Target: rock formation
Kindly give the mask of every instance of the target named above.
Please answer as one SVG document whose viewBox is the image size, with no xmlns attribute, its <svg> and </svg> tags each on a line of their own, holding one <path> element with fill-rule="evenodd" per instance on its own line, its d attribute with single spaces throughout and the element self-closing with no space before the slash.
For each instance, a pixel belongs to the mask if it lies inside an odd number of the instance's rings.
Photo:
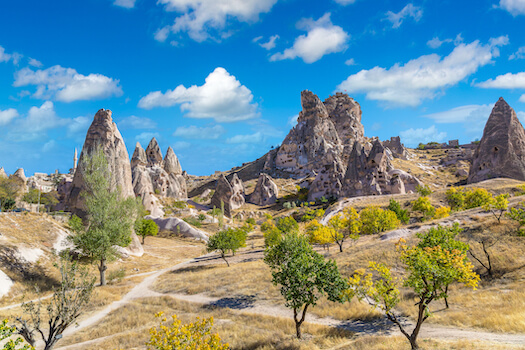
<svg viewBox="0 0 525 350">
<path fill-rule="evenodd" d="M 221 208 L 222 204 L 224 207 L 224 213 L 227 217 L 231 217 L 232 211 L 239 208 L 245 204 L 245 190 L 242 181 L 238 178 L 237 174 L 233 174 L 231 181 L 231 183 L 222 173 L 217 181 L 215 192 L 211 200 L 211 206 L 217 208 Z"/>
<path fill-rule="evenodd" d="M 147 219 L 152 219 L 159 227 L 159 232 L 168 231 L 171 233 L 188 237 L 194 238 L 199 240 L 208 241 L 208 234 L 201 230 L 195 228 L 190 225 L 184 221 L 178 218 L 174 217 L 165 218 L 161 218 L 150 216 L 146 216 Z"/>
<path fill-rule="evenodd" d="M 504 177 L 524 181 L 525 179 L 525 131 L 515 112 L 506 102 L 503 98 L 500 98 L 495 105 L 489 117 L 485 126 L 482 138 L 475 152 L 473 161 L 468 178 L 468 183 L 473 183 L 492 178 Z"/>
<path fill-rule="evenodd" d="M 0 167 L 0 178 L 6 178 L 8 177 L 6 172 L 5 171 L 3 167 Z"/>
<path fill-rule="evenodd" d="M 395 136 L 397 137 L 391 137 L 391 139 L 389 140 L 383 141 L 383 145 L 390 150 L 393 156 L 393 157 L 402 159 L 406 160 L 407 158 L 407 152 L 403 144 L 402 144 L 399 136 Z"/>
<path fill-rule="evenodd" d="M 256 186 L 253 193 L 249 197 L 249 202 L 259 205 L 263 206 L 273 204 L 275 203 L 278 196 L 278 188 L 270 176 L 266 174 L 262 173 L 259 176 Z"/>
<path fill-rule="evenodd" d="M 179 200 L 185 200 L 187 196 L 186 180 L 182 174 L 182 170 L 179 161 L 172 148 L 169 146 L 163 161 L 160 148 L 155 138 L 152 138 L 145 152 L 139 143 L 137 143 L 131 162 L 132 170 L 133 188 L 136 195 L 141 197 L 146 210 L 150 211 L 151 215 L 157 217 L 163 217 L 164 213 L 158 197 L 170 197 Z"/>
<path fill-rule="evenodd" d="M 22 187 L 21 192 L 24 193 L 28 192 L 27 179 L 23 168 L 20 168 L 16 170 L 14 174 L 11 175 L 12 177 L 17 178 L 20 180 L 21 180 Z"/>
<path fill-rule="evenodd" d="M 68 200 L 68 206 L 69 210 L 78 215 L 83 216 L 84 212 L 84 201 L 80 195 L 84 188 L 84 171 L 83 158 L 95 151 L 96 147 L 101 147 L 107 159 L 111 176 L 110 183 L 112 189 L 119 188 L 123 199 L 134 195 L 132 184 L 131 167 L 130 168 L 129 156 L 122 137 L 116 125 L 112 120 L 112 112 L 109 110 L 102 109 L 97 112 L 91 125 L 88 130 L 79 161 L 78 169 L 75 173 Z"/>
</svg>

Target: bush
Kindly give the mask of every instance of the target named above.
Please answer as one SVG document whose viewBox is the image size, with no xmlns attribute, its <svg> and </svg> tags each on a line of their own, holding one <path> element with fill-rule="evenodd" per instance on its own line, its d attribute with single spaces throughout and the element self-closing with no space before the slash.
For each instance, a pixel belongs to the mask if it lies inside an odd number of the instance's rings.
<svg viewBox="0 0 525 350">
<path fill-rule="evenodd" d="M 451 208 L 447 206 L 443 207 L 443 206 L 436 209 L 435 210 L 434 219 L 440 219 L 448 217 L 450 214 Z"/>
<path fill-rule="evenodd" d="M 424 185 L 424 186 L 417 185 L 416 187 L 416 191 L 419 195 L 424 197 L 429 196 L 433 192 L 428 185 Z"/>
<path fill-rule="evenodd" d="M 487 205 L 491 202 L 493 198 L 492 194 L 485 189 L 479 188 L 473 188 L 465 191 L 465 208 L 468 209 L 474 208 Z"/>
<path fill-rule="evenodd" d="M 512 220 L 516 221 L 518 223 L 518 227 L 517 231 L 518 235 L 523 236 L 525 236 L 525 230 L 522 228 L 525 224 L 525 211 L 521 208 L 511 208 L 509 213 L 506 213 L 506 216 Z"/>
<path fill-rule="evenodd" d="M 384 210 L 376 206 L 370 206 L 362 210 L 359 215 L 362 225 L 361 232 L 364 234 L 374 234 L 397 228 L 400 224 L 400 220 L 399 220 L 394 212 L 390 210 Z"/>
<path fill-rule="evenodd" d="M 120 269 L 110 271 L 108 274 L 108 280 L 111 282 L 109 283 L 116 282 L 121 282 L 122 280 L 126 275 L 126 270 L 123 268 L 118 268 Z"/>
<path fill-rule="evenodd" d="M 279 243 L 282 238 L 282 232 L 274 226 L 270 229 L 264 232 L 264 239 L 265 247 L 271 247 Z"/>
<path fill-rule="evenodd" d="M 176 201 L 171 205 L 175 208 L 180 209 L 185 209 L 187 204 L 185 201 Z"/>
<path fill-rule="evenodd" d="M 413 205 L 412 210 L 415 211 L 420 212 L 423 216 L 422 221 L 425 221 L 431 218 L 435 215 L 436 210 L 432 205 L 428 197 L 419 197 L 415 202 L 414 200 Z"/>
<path fill-rule="evenodd" d="M 197 218 L 199 221 L 204 222 L 202 221 L 206 220 L 206 215 L 202 213 L 200 213 Z"/>
<path fill-rule="evenodd" d="M 463 188 L 461 188 L 451 187 L 446 193 L 446 199 L 448 203 L 452 210 L 456 211 L 461 210 L 464 208 L 465 204 L 465 193 Z"/>
<path fill-rule="evenodd" d="M 290 216 L 286 216 L 288 217 L 284 217 L 276 219 L 276 226 L 281 232 L 285 234 L 290 233 L 299 233 L 299 226 L 295 219 Z"/>
<path fill-rule="evenodd" d="M 300 220 L 303 222 L 306 222 L 323 217 L 325 213 L 325 210 L 321 209 L 316 209 L 316 210 L 309 208 L 308 207 L 305 211 L 304 215 L 302 216 Z"/>
<path fill-rule="evenodd" d="M 256 220 L 253 218 L 248 218 L 244 221 L 247 223 L 252 225 L 256 225 Z"/>
<path fill-rule="evenodd" d="M 200 228 L 202 226 L 202 222 L 197 219 L 193 217 L 188 217 L 183 219 L 184 221 L 193 226 Z"/>
<path fill-rule="evenodd" d="M 395 199 L 390 199 L 390 201 L 389 205 L 386 209 L 390 210 L 395 213 L 400 222 L 404 224 L 408 224 L 410 219 L 410 216 L 408 210 L 403 210 L 401 207 L 400 203 L 394 200 Z"/>
<path fill-rule="evenodd" d="M 291 202 L 284 202 L 283 204 L 283 208 L 288 210 L 292 208 Z"/>
</svg>

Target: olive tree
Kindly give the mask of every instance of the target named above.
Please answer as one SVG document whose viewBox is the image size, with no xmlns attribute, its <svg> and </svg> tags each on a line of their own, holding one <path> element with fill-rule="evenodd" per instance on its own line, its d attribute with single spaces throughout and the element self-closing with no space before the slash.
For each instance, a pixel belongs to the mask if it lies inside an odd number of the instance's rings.
<svg viewBox="0 0 525 350">
<path fill-rule="evenodd" d="M 120 188 L 113 189 L 110 183 L 110 173 L 107 160 L 102 150 L 99 146 L 89 155 L 83 157 L 84 180 L 86 189 L 82 194 L 85 199 L 86 216 L 83 221 L 74 215 L 70 221 L 70 226 L 74 233 L 71 237 L 74 247 L 91 260 L 99 262 L 100 286 L 106 285 L 105 273 L 107 269 L 107 263 L 114 260 L 119 256 L 116 246 L 125 247 L 131 243 L 131 236 L 138 209 L 137 199 L 131 197 L 126 199 L 121 198 Z"/>
<path fill-rule="evenodd" d="M 280 285 L 280 291 L 285 300 L 285 305 L 293 310 L 297 338 L 301 338 L 301 326 L 305 319 L 308 308 L 315 305 L 321 296 L 326 295 L 329 301 L 342 302 L 344 292 L 347 287 L 347 283 L 341 276 L 334 260 L 326 261 L 323 256 L 313 250 L 306 237 L 292 233 L 285 235 L 277 244 L 266 249 L 264 261 L 270 267 L 272 274 L 272 281 L 274 285 Z"/>
</svg>

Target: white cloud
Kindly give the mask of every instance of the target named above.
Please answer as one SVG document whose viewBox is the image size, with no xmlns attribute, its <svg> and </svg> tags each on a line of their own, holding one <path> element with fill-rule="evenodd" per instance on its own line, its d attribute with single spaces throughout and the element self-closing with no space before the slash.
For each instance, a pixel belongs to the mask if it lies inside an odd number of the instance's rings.
<svg viewBox="0 0 525 350">
<path fill-rule="evenodd" d="M 68 136 L 71 137 L 75 135 L 85 135 L 90 124 L 92 120 L 92 118 L 83 116 L 79 116 L 68 121 L 67 129 L 68 131 Z"/>
<path fill-rule="evenodd" d="M 354 59 L 352 58 L 350 59 L 349 59 L 345 61 L 345 65 L 351 66 L 356 65 L 356 63 Z"/>
<path fill-rule="evenodd" d="M 461 33 L 457 35 L 455 39 L 449 38 L 442 40 L 439 39 L 439 37 L 435 37 L 427 42 L 427 46 L 431 48 L 436 49 L 440 47 L 445 43 L 454 43 L 456 46 L 462 43 L 464 40 L 461 34 Z M 493 41 L 491 44 L 495 44 Z M 502 37 L 500 38 L 504 38 L 506 37 Z"/>
<path fill-rule="evenodd" d="M 224 38 L 232 34 L 228 31 L 224 31 L 228 25 L 228 22 L 234 19 L 239 22 L 256 22 L 260 14 L 269 12 L 277 0 L 168 0 L 158 0 L 157 3 L 165 5 L 166 11 L 180 13 L 181 15 L 175 18 L 174 24 L 160 29 L 155 35 L 155 39 L 161 41 L 165 41 L 170 32 L 175 34 L 187 32 L 190 38 L 200 43 L 216 33 Z"/>
<path fill-rule="evenodd" d="M 391 105 L 406 106 L 417 106 L 425 99 L 431 99 L 444 89 L 454 85 L 476 72 L 479 68 L 492 62 L 492 58 L 497 55 L 496 47 L 489 44 L 481 45 L 478 40 L 468 44 L 459 44 L 448 56 L 442 57 L 436 54 L 424 55 L 410 61 L 403 65 L 397 63 L 388 69 L 377 66 L 369 70 L 362 70 L 355 74 L 351 75 L 337 87 L 337 90 L 350 93 L 361 92 L 366 93 L 366 97 L 371 100 L 384 101 Z"/>
<path fill-rule="evenodd" d="M 298 121 L 298 119 L 299 115 L 297 115 L 299 114 L 295 115 L 289 118 L 288 122 L 287 124 L 292 127 L 295 127 L 297 125 Z"/>
<path fill-rule="evenodd" d="M 0 126 L 4 126 L 8 124 L 14 119 L 18 117 L 19 115 L 17 110 L 12 108 L 10 108 L 6 110 L 0 110 Z"/>
<path fill-rule="evenodd" d="M 403 143 L 408 146 L 415 146 L 419 143 L 438 142 L 442 142 L 446 137 L 446 132 L 439 132 L 433 124 L 432 126 L 426 129 L 421 128 L 415 129 L 412 128 L 404 131 L 400 132 L 400 136 Z"/>
<path fill-rule="evenodd" d="M 250 90 L 239 82 L 234 76 L 229 74 L 224 68 L 218 67 L 205 79 L 205 84 L 201 86 L 194 85 L 188 88 L 181 85 L 177 86 L 174 90 L 169 90 L 164 93 L 157 91 L 150 93 L 139 101 L 138 106 L 141 108 L 150 109 L 156 107 L 170 107 L 180 103 L 182 111 L 188 111 L 186 116 L 192 118 L 212 118 L 218 122 L 232 122 L 250 119 L 258 117 L 257 108 L 257 104 L 253 102 L 253 96 Z"/>
<path fill-rule="evenodd" d="M 515 74 L 509 73 L 502 75 L 497 76 L 495 79 L 490 79 L 486 81 L 476 84 L 477 87 L 486 88 L 511 89 L 525 89 L 525 72 L 521 72 Z"/>
<path fill-rule="evenodd" d="M 180 150 L 185 149 L 190 147 L 192 145 L 188 142 L 184 141 L 178 141 L 173 144 L 172 147 L 175 150 Z"/>
<path fill-rule="evenodd" d="M 46 101 L 39 107 L 31 107 L 28 113 L 27 117 L 24 121 L 25 126 L 30 130 L 34 132 L 38 132 L 43 131 L 61 126 L 64 126 L 68 120 L 59 118 L 55 112 L 53 103 L 50 101 Z"/>
<path fill-rule="evenodd" d="M 270 50 L 276 47 L 275 41 L 280 38 L 279 35 L 274 35 L 272 36 L 271 36 L 268 42 L 264 43 L 258 43 L 260 44 L 258 45 L 267 50 Z M 260 38 L 262 38 L 261 36 Z"/>
<path fill-rule="evenodd" d="M 43 64 L 39 61 L 35 59 L 31 58 L 29 58 L 28 64 L 34 67 L 35 67 L 39 68 L 43 66 Z"/>
<path fill-rule="evenodd" d="M 519 111 L 518 113 L 517 111 L 517 116 L 521 123 L 524 124 L 525 124 L 525 112 Z"/>
<path fill-rule="evenodd" d="M 525 46 L 524 46 L 522 47 L 521 47 L 514 53 L 510 55 L 508 59 L 510 60 L 521 59 L 525 59 Z"/>
<path fill-rule="evenodd" d="M 3 62 L 7 62 L 11 59 L 12 55 L 5 52 L 5 50 L 1 45 L 0 48 L 0 63 Z"/>
<path fill-rule="evenodd" d="M 43 145 L 42 150 L 42 151 L 46 153 L 52 150 L 56 145 L 56 141 L 54 140 L 50 140 Z"/>
<path fill-rule="evenodd" d="M 237 135 L 227 139 L 225 143 L 232 144 L 237 144 L 256 143 L 260 143 L 264 141 L 264 137 L 262 133 L 260 132 L 255 132 L 257 133 L 246 135 Z"/>
<path fill-rule="evenodd" d="M 499 5 L 499 7 L 507 11 L 513 16 L 521 15 L 525 14 L 525 0 L 500 0 Z"/>
<path fill-rule="evenodd" d="M 118 123 L 119 128 L 126 129 L 151 129 L 156 127 L 157 126 L 156 122 L 148 118 L 142 117 L 138 117 L 133 115 L 123 119 L 119 122 Z"/>
<path fill-rule="evenodd" d="M 155 137 L 158 141 L 160 138 L 160 134 L 157 132 L 143 132 L 140 134 L 135 136 L 135 140 L 141 143 L 142 144 L 149 144 L 150 140 Z"/>
<path fill-rule="evenodd" d="M 113 4 L 117 6 L 127 8 L 129 9 L 134 8 L 136 0 L 115 0 Z"/>
<path fill-rule="evenodd" d="M 327 54 L 340 52 L 345 50 L 350 36 L 339 26 L 333 25 L 330 19 L 330 13 L 327 13 L 315 22 L 313 19 L 302 19 L 297 25 L 299 29 L 307 31 L 307 35 L 302 35 L 296 38 L 292 47 L 287 49 L 284 52 L 275 54 L 270 57 L 270 61 L 275 61 L 287 59 L 294 59 L 298 57 L 302 58 L 305 63 L 312 63 L 317 61 Z"/>
<path fill-rule="evenodd" d="M 519 101 L 525 103 L 525 94 L 524 94 L 520 96 Z"/>
<path fill-rule="evenodd" d="M 355 0 L 333 0 L 337 3 L 343 6 L 344 6 L 355 3 L 357 1 Z"/>
<path fill-rule="evenodd" d="M 386 19 L 392 23 L 392 28 L 399 28 L 403 22 L 403 20 L 410 17 L 414 19 L 417 22 L 422 18 L 423 12 L 422 8 L 415 6 L 411 3 L 408 3 L 400 12 L 396 13 L 389 11 L 386 14 Z"/>
<path fill-rule="evenodd" d="M 198 127 L 193 125 L 186 127 L 178 127 L 173 134 L 173 136 L 176 136 L 191 139 L 217 139 L 227 131 L 220 125 L 216 125 L 212 127 Z"/>
<path fill-rule="evenodd" d="M 15 81 L 13 85 L 17 87 L 32 85 L 38 86 L 33 96 L 36 98 L 46 99 L 53 98 L 59 101 L 66 102 L 71 102 L 79 100 L 90 100 L 107 98 L 113 96 L 121 96 L 123 93 L 118 80 L 113 79 L 100 74 L 90 74 L 86 76 L 78 73 L 73 68 L 65 68 L 58 65 L 46 69 L 34 71 L 27 67 L 15 73 Z"/>
<path fill-rule="evenodd" d="M 482 132 L 489 116 L 495 104 L 485 104 L 483 105 L 467 105 L 453 108 L 449 110 L 441 112 L 425 115 L 423 117 L 431 119 L 438 123 L 449 123 L 447 124 L 459 123 L 463 123 L 463 129 L 468 133 L 474 134 Z"/>
</svg>

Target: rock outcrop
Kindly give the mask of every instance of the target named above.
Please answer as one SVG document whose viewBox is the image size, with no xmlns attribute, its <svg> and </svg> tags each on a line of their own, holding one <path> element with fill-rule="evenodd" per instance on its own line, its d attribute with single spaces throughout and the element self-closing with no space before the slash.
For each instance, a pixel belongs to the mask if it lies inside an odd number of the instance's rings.
<svg viewBox="0 0 525 350">
<path fill-rule="evenodd" d="M 161 218 L 150 216 L 146 216 L 147 219 L 152 219 L 159 227 L 159 232 L 167 231 L 173 234 L 180 235 L 187 237 L 194 238 L 199 240 L 208 241 L 208 234 L 201 230 L 195 228 L 190 225 L 184 221 L 180 219 L 175 217 L 165 218 Z"/>
<path fill-rule="evenodd" d="M 0 167 L 0 178 L 6 178 L 8 177 L 6 172 L 5 171 L 3 167 Z"/>
<path fill-rule="evenodd" d="M 405 160 L 407 160 L 407 152 L 403 144 L 402 144 L 399 136 L 395 136 L 397 137 L 391 137 L 391 139 L 389 140 L 383 141 L 383 145 L 390 150 L 393 156 L 393 157 L 398 158 Z"/>
<path fill-rule="evenodd" d="M 468 183 L 473 183 L 492 178 L 504 177 L 524 181 L 525 179 L 525 131 L 515 112 L 506 102 L 503 98 L 500 98 L 495 105 L 491 113 L 485 126 L 482 138 L 475 152 L 473 161 L 468 178 Z"/>
<path fill-rule="evenodd" d="M 245 190 L 242 181 L 238 178 L 237 174 L 234 173 L 230 182 L 222 173 L 217 181 L 215 192 L 211 200 L 211 206 L 217 208 L 224 206 L 224 213 L 227 217 L 231 217 L 232 211 L 239 208 L 245 204 Z"/>
<path fill-rule="evenodd" d="M 145 151 L 138 142 L 131 161 L 132 167 L 133 190 L 136 195 L 141 197 L 146 210 L 150 211 L 151 215 L 155 217 L 163 217 L 164 213 L 158 197 L 168 197 L 183 200 L 187 199 L 187 192 L 186 181 L 182 173 L 182 169 L 179 161 L 172 148 L 169 147 L 164 158 L 162 157 L 160 148 L 155 138 L 153 138 Z"/>
<path fill-rule="evenodd" d="M 21 190 L 22 193 L 24 193 L 28 192 L 28 186 L 27 184 L 28 180 L 26 176 L 23 168 L 20 168 L 16 170 L 14 174 L 10 175 L 13 177 L 19 179 L 22 185 Z"/>
<path fill-rule="evenodd" d="M 256 186 L 253 193 L 249 197 L 249 202 L 262 206 L 273 204 L 276 202 L 278 195 L 278 187 L 269 175 L 262 173 L 259 176 Z"/>
<path fill-rule="evenodd" d="M 78 167 L 75 173 L 68 199 L 68 209 L 79 216 L 84 216 L 84 201 L 80 195 L 84 188 L 84 171 L 83 158 L 95 151 L 96 147 L 101 147 L 107 159 L 111 176 L 110 181 L 111 188 L 115 189 L 119 187 L 122 198 L 126 198 L 134 195 L 132 183 L 131 167 L 127 150 L 122 137 L 116 125 L 112 119 L 112 112 L 109 110 L 102 109 L 97 112 L 91 125 L 88 130 L 82 150 Z"/>
</svg>

